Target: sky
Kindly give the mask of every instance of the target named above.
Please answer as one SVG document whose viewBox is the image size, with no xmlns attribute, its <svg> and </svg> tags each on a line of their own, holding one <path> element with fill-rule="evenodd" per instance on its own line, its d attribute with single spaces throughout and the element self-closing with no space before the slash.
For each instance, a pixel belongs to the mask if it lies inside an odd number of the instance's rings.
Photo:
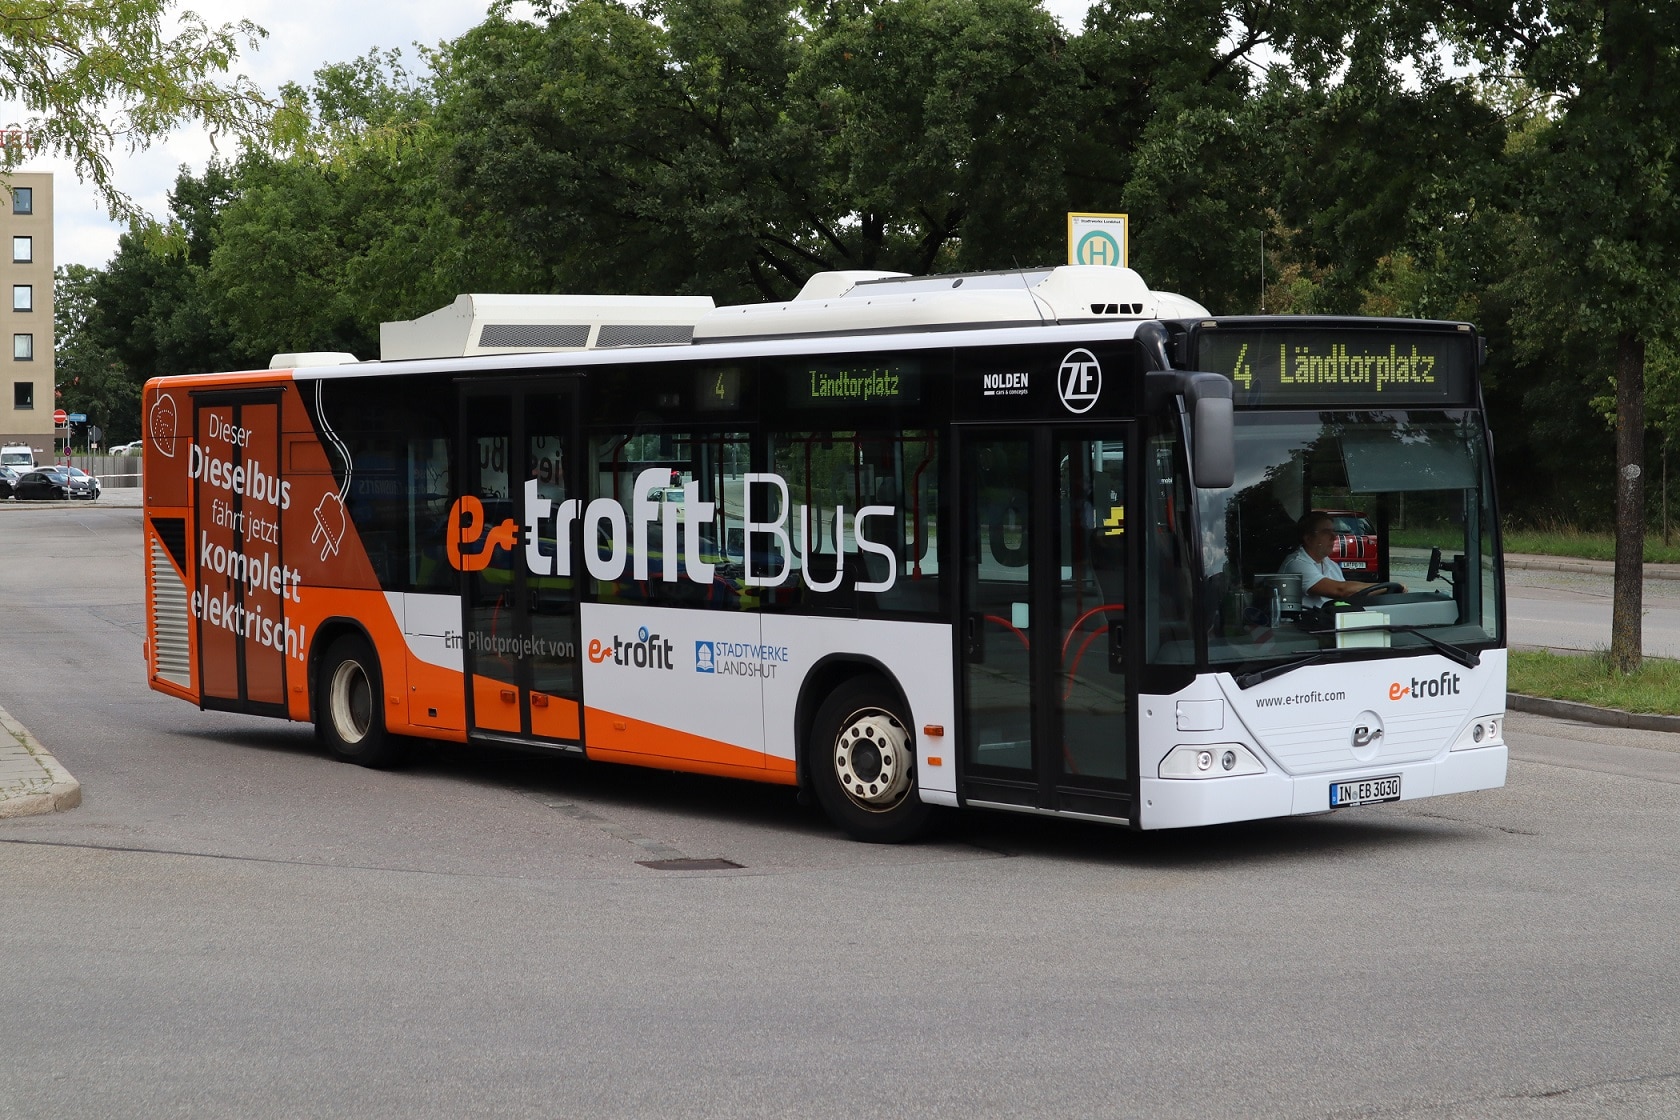
<svg viewBox="0 0 1680 1120">
<path fill-rule="evenodd" d="M 308 84 L 317 68 L 364 55 L 371 49 L 401 48 L 406 60 L 416 61 L 415 41 L 427 45 L 455 38 L 484 20 L 488 0 L 181 0 L 176 7 L 196 12 L 214 25 L 249 19 L 269 32 L 256 49 L 244 52 L 232 70 L 246 75 L 271 96 L 286 82 Z M 102 267 L 114 255 L 122 228 L 109 220 L 94 191 L 77 179 L 68 162 L 40 158 L 23 170 L 54 172 L 56 262 Z M 200 172 L 217 151 L 203 129 L 183 128 L 147 150 L 134 154 L 112 153 L 117 185 L 153 216 L 167 211 L 167 195 L 183 163 Z M 1045 7 L 1067 27 L 1078 29 L 1090 0 L 1045 0 Z M 0 108 L 0 122 L 9 124 L 18 118 L 17 110 Z M 234 154 L 224 139 L 223 153 Z"/>
</svg>

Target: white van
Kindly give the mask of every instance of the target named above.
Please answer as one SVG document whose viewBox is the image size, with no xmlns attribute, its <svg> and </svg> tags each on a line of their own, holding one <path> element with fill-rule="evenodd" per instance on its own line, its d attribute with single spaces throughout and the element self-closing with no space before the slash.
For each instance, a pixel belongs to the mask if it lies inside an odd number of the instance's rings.
<svg viewBox="0 0 1680 1120">
<path fill-rule="evenodd" d="M 27 444 L 11 444 L 0 447 L 0 466 L 11 467 L 21 473 L 32 469 L 36 466 L 33 450 Z"/>
</svg>

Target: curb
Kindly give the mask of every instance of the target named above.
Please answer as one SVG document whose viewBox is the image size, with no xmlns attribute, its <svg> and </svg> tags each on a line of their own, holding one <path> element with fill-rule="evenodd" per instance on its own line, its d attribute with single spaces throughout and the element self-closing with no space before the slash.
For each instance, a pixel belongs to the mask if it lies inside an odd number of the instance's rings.
<svg viewBox="0 0 1680 1120">
<path fill-rule="evenodd" d="M 1509 554 L 1505 555 L 1505 567 L 1509 570 L 1536 570 L 1607 576 L 1614 575 L 1614 561 L 1579 558 L 1542 556 L 1533 554 Z M 1680 564 L 1646 563 L 1643 567 L 1643 579 L 1648 580 L 1680 580 Z"/>
<path fill-rule="evenodd" d="M 1557 700 L 1514 693 L 1507 693 L 1507 709 L 1526 713 L 1604 726 L 1631 729 L 1680 733 L 1680 716 L 1628 712 L 1623 710 L 1597 707 L 1577 702 Z"/>
<path fill-rule="evenodd" d="M 82 796 L 80 783 L 62 767 L 28 730 L 14 720 L 4 709 L 0 709 L 0 753 L 0 764 L 13 760 L 31 760 L 39 770 L 39 776 L 30 775 L 28 766 L 22 767 L 25 776 L 8 778 L 0 775 L 0 819 L 40 814 L 71 809 L 81 804 Z"/>
</svg>

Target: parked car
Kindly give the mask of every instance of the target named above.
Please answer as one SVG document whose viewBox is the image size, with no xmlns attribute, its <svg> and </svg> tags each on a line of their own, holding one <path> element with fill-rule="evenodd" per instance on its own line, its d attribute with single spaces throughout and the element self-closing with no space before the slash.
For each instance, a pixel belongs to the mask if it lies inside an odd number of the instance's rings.
<svg viewBox="0 0 1680 1120">
<path fill-rule="evenodd" d="M 19 500 L 67 500 L 71 495 L 71 477 L 62 467 L 48 467 L 27 472 L 21 475 L 13 487 L 13 496 Z"/>
<path fill-rule="evenodd" d="M 1347 573 L 1370 573 L 1376 571 L 1378 564 L 1376 532 L 1374 526 L 1364 513 L 1359 511 L 1327 510 L 1337 535 L 1329 556 Z"/>
<path fill-rule="evenodd" d="M 20 476 L 18 471 L 8 466 L 0 466 L 0 499 L 11 498 L 16 481 Z"/>
<path fill-rule="evenodd" d="M 75 466 L 66 466 L 61 469 L 70 476 L 71 486 L 69 495 L 73 498 L 82 498 L 93 500 L 99 497 L 101 490 L 100 479 Z"/>
<path fill-rule="evenodd" d="M 109 451 L 110 455 L 137 455 L 141 453 L 144 443 L 143 439 L 134 441 L 113 447 Z"/>
</svg>

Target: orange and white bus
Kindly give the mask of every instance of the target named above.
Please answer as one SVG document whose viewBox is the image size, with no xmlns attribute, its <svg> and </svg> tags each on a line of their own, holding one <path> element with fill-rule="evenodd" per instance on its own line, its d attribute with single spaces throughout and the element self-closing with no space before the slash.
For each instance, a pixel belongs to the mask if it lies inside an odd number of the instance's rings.
<svg viewBox="0 0 1680 1120">
<path fill-rule="evenodd" d="M 967 276 L 819 275 L 789 304 L 720 308 L 565 297 L 552 324 L 497 323 L 492 299 L 447 348 L 390 330 L 381 362 L 280 357 L 274 370 L 154 379 L 145 388 L 146 663 L 151 687 L 200 706 L 312 722 L 332 755 L 367 766 L 389 765 L 407 738 L 504 745 L 803 787 L 854 837 L 891 841 L 915 836 L 936 806 L 980 806 L 1158 828 L 1277 816 L 1492 787 L 1504 783 L 1504 603 L 1491 463 L 1477 375 L 1481 344 L 1468 324 L 1357 319 L 1219 318 L 1121 268 L 1065 268 Z M 1315 608 L 1283 563 L 1298 519 L 1324 507 L 1365 510 L 1377 535 L 1371 574 L 1388 592 Z"/>
</svg>

